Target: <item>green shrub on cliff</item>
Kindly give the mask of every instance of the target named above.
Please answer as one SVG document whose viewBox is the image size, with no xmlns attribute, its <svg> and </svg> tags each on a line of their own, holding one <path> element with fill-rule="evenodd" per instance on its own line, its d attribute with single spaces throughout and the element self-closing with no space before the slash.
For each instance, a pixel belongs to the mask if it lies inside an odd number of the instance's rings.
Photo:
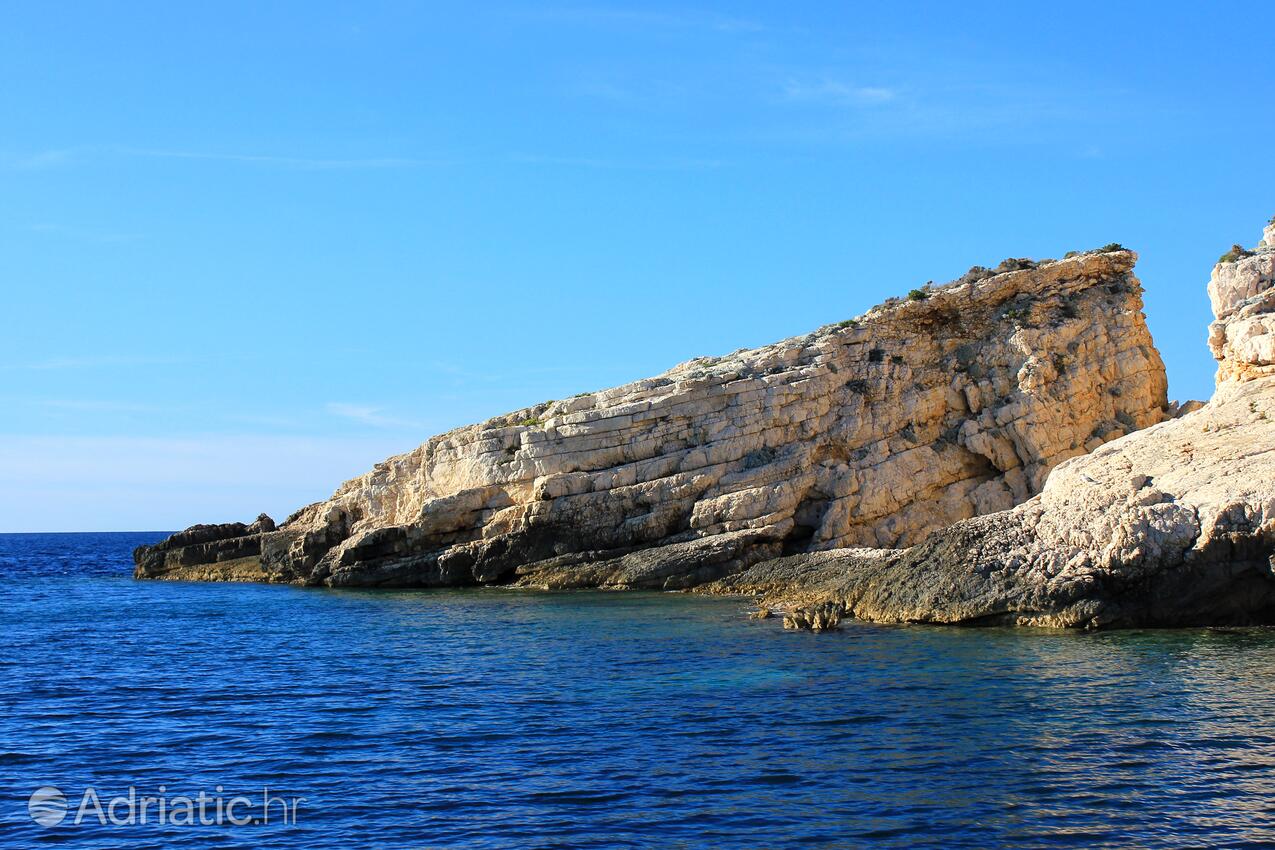
<svg viewBox="0 0 1275 850">
<path fill-rule="evenodd" d="M 960 283 L 974 283 L 990 277 L 994 275 L 993 271 L 985 267 L 976 265 L 970 268 L 958 281 Z"/>
<path fill-rule="evenodd" d="M 1037 268 L 1038 264 L 1034 261 L 1028 258 L 1007 258 L 999 264 L 995 270 L 998 273 L 1002 273 L 1023 270 L 1029 270 Z"/>
<path fill-rule="evenodd" d="M 1084 251 L 1069 251 L 1064 254 L 1063 259 L 1069 259 L 1086 254 L 1095 254 L 1121 252 L 1129 250 L 1120 243 L 1112 242 L 1097 248 L 1091 249 Z"/>
<path fill-rule="evenodd" d="M 921 288 L 915 288 L 910 290 L 907 296 L 909 301 L 919 301 L 927 299 L 929 296 L 929 292 Z"/>
<path fill-rule="evenodd" d="M 1245 257 L 1252 256 L 1253 252 L 1248 250 L 1237 244 L 1233 244 L 1232 248 L 1221 256 L 1218 261 L 1219 264 L 1232 263 L 1237 261 Z"/>
</svg>

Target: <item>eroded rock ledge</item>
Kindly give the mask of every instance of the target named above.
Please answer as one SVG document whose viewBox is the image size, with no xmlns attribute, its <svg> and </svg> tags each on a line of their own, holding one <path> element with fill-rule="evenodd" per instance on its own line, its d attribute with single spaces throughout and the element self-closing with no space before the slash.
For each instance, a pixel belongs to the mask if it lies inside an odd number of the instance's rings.
<svg viewBox="0 0 1275 850">
<path fill-rule="evenodd" d="M 134 553 L 139 578 L 254 580 L 342 586 L 431 586 L 505 584 L 544 587 L 688 588 L 730 576 L 778 556 L 859 547 L 906 547 L 957 521 L 1010 508 L 1038 492 L 1055 465 L 1166 418 L 1165 371 L 1145 326 L 1133 252 L 1113 246 L 1055 262 L 1006 261 L 999 274 L 975 270 L 955 283 L 887 303 L 856 319 L 762 348 L 687 362 L 655 378 L 530 408 L 434 437 L 412 452 L 391 458 L 280 524 L 200 526 Z"/>
<path fill-rule="evenodd" d="M 857 618 L 887 622 L 983 623 L 1076 627 L 1275 624 L 1275 220 L 1255 251 L 1232 251 L 1215 268 L 1208 288 L 1216 319 L 1210 327 L 1209 344 L 1219 364 L 1215 397 L 1202 408 L 1107 444 L 1087 456 L 1068 460 L 1055 468 L 1041 494 L 1013 510 L 960 522 L 904 550 L 857 549 L 807 554 L 767 562 L 713 585 L 715 591 L 755 593 L 775 604 L 832 606 Z"/>
</svg>

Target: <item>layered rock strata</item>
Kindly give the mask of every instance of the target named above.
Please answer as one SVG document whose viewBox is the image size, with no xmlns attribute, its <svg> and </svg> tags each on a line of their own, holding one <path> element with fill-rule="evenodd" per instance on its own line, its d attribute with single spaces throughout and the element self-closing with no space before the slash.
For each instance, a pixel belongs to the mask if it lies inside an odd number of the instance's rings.
<svg viewBox="0 0 1275 850">
<path fill-rule="evenodd" d="M 856 618 L 890 622 L 986 623 L 1076 627 L 1275 623 L 1275 220 L 1255 251 L 1232 251 L 1214 268 L 1208 290 L 1215 315 L 1208 342 L 1218 364 L 1216 396 L 1201 408 L 1110 443 L 1088 455 L 1063 462 L 1051 474 L 1041 494 L 1012 510 L 961 522 L 902 550 L 859 549 L 803 555 L 768 562 L 716 584 L 716 591 L 755 593 L 794 607 L 831 604 Z"/>
<path fill-rule="evenodd" d="M 1133 252 L 1113 248 L 1054 262 L 1007 261 L 999 274 L 977 269 L 949 286 L 915 291 L 847 322 L 755 350 L 687 362 L 656 378 L 544 404 L 443 434 L 341 486 L 329 500 L 305 507 L 281 524 L 201 526 L 136 552 L 137 577 L 276 581 L 335 586 L 434 586 L 508 584 L 544 587 L 688 588 L 784 555 L 857 547 L 906 547 L 957 521 L 1009 508 L 1038 493 L 1055 465 L 1166 418 L 1164 367 L 1145 326 Z"/>
</svg>

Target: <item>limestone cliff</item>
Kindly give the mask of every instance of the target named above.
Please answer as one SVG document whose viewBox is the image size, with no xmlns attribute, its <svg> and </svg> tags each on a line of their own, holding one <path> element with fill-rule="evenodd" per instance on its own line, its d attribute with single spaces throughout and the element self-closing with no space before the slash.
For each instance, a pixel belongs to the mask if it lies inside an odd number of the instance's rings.
<svg viewBox="0 0 1275 850">
<path fill-rule="evenodd" d="M 1217 380 L 1220 387 L 1230 381 L 1246 381 L 1275 375 L 1275 288 L 1275 218 L 1266 228 L 1256 251 L 1249 252 L 1237 246 L 1214 268 L 1208 290 L 1215 319 L 1209 329 L 1209 346 L 1219 365 Z"/>
<path fill-rule="evenodd" d="M 655 378 L 537 406 L 443 434 L 341 486 L 329 500 L 306 507 L 281 524 L 200 526 L 136 553 L 137 577 L 260 580 L 348 586 L 432 586 L 492 583 L 553 587 L 591 586 L 685 588 L 728 575 L 781 555 L 854 546 L 905 547 L 956 521 L 1009 508 L 1039 491 L 1054 465 L 1165 418 L 1164 368 L 1145 327 L 1133 253 L 1111 246 L 1055 262 L 1006 261 L 996 273 L 980 268 L 944 288 L 917 290 L 852 320 L 762 348 L 687 362 Z"/>
<path fill-rule="evenodd" d="M 1208 340 L 1219 365 L 1215 398 L 1198 410 L 1115 441 L 1056 467 L 1041 494 L 1013 510 L 961 522 L 904 551 L 849 550 L 775 560 L 718 583 L 716 590 L 757 593 L 792 604 L 831 603 L 853 616 L 871 620 L 1083 626 L 1150 626 L 1275 623 L 1275 221 L 1255 251 L 1233 250 L 1215 268 L 1208 288 L 1215 315 Z"/>
</svg>

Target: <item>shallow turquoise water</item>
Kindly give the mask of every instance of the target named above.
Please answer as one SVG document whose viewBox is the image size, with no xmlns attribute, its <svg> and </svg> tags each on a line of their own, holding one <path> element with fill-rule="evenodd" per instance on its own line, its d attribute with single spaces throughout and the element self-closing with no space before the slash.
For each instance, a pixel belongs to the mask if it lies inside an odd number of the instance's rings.
<svg viewBox="0 0 1275 850">
<path fill-rule="evenodd" d="M 854 625 L 829 635 L 784 633 L 775 621 L 747 621 L 741 601 L 658 594 L 544 594 L 492 590 L 444 592 L 343 592 L 270 586 L 133 582 L 129 549 L 163 535 L 0 535 L 0 841 L 17 846 L 155 847 L 463 847 L 1246 846 L 1275 839 L 1275 633 L 1260 631 L 1156 631 L 1085 634 Z M 222 795 L 301 797 L 295 823 L 186 825 L 71 822 L 88 786 L 105 802 L 132 786 L 138 795 Z M 59 826 L 41 827 L 27 814 L 28 795 L 43 785 L 60 788 L 72 809 Z"/>
</svg>

